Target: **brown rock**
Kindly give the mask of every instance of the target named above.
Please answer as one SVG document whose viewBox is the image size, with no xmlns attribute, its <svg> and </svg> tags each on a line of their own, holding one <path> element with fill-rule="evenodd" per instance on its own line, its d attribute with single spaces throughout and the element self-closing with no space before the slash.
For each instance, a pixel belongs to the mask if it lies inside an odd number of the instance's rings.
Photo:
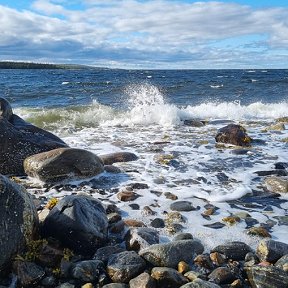
<svg viewBox="0 0 288 288">
<path fill-rule="evenodd" d="M 173 288 L 177 288 L 187 283 L 188 281 L 183 275 L 176 270 L 172 268 L 160 267 L 154 267 L 151 272 L 151 277 L 155 279 L 157 281 L 158 287 Z"/>
<path fill-rule="evenodd" d="M 117 194 L 117 198 L 121 201 L 127 202 L 128 201 L 132 201 L 138 198 L 140 196 L 136 193 L 131 191 L 122 191 L 118 193 Z"/>
<path fill-rule="evenodd" d="M 144 227 L 146 226 L 142 221 L 133 219 L 124 219 L 124 222 L 127 226 L 132 227 Z"/>
<path fill-rule="evenodd" d="M 240 146 L 250 146 L 251 141 L 252 139 L 247 135 L 246 130 L 245 128 L 239 125 L 231 124 L 228 125 L 220 129 L 219 130 L 215 138 L 216 142 L 226 143 L 235 145 Z"/>
<path fill-rule="evenodd" d="M 271 238 L 271 236 L 269 232 L 263 227 L 252 227 L 248 229 L 247 234 L 249 235 L 258 236 L 264 238 Z"/>
</svg>

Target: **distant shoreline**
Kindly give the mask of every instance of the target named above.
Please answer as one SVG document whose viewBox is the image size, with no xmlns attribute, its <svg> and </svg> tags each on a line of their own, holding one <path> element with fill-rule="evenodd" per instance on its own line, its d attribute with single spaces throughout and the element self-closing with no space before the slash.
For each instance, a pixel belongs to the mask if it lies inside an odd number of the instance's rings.
<svg viewBox="0 0 288 288">
<path fill-rule="evenodd" d="M 4 61 L 0 61 L 0 69 L 90 69 L 94 67 L 92 67 L 83 65 L 71 64 L 54 64 L 42 63 L 28 62 L 24 62 Z"/>
</svg>

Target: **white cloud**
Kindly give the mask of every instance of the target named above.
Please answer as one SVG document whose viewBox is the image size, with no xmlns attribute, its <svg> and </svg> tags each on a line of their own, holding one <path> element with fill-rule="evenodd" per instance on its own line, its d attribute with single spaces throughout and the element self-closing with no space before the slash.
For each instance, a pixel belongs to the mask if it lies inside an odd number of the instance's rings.
<svg viewBox="0 0 288 288">
<path fill-rule="evenodd" d="M 0 27 L 1 35 L 0 44 L 4 47 L 18 43 L 26 42 L 27 56 L 29 56 L 29 41 L 31 48 L 30 54 L 33 55 L 33 46 L 36 42 L 39 50 L 43 46 L 49 47 L 50 42 L 59 47 L 59 52 L 53 50 L 55 59 L 62 59 L 68 42 L 71 49 L 67 52 L 67 58 L 75 59 L 75 62 L 88 61 L 103 61 L 139 63 L 154 63 L 158 66 L 162 63 L 187 63 L 202 59 L 206 64 L 218 62 L 217 58 L 232 64 L 238 62 L 240 58 L 251 57 L 251 62 L 256 57 L 263 59 L 263 55 L 255 55 L 255 51 L 249 48 L 254 42 L 247 42 L 246 48 L 234 46 L 233 51 L 228 47 L 213 47 L 213 43 L 227 39 L 234 39 L 237 44 L 237 36 L 254 35 L 264 35 L 267 39 L 266 43 L 262 42 L 263 54 L 268 49 L 288 49 L 288 9 L 282 8 L 252 9 L 251 7 L 232 3 L 210 2 L 184 3 L 180 1 L 157 0 L 145 1 L 127 0 L 107 1 L 85 0 L 87 1 L 47 0 L 39 0 L 32 3 L 31 11 L 17 11 L 0 5 Z M 85 9 L 75 9 L 80 2 L 85 5 Z M 247 59 L 242 62 L 247 64 Z M 258 44 L 260 50 L 262 45 Z M 47 48 L 42 53 L 47 52 Z"/>
</svg>

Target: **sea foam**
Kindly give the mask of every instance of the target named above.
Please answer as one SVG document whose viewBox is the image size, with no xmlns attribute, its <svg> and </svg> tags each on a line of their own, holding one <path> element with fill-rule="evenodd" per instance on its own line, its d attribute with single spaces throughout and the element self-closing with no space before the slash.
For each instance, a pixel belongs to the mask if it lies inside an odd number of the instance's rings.
<svg viewBox="0 0 288 288">
<path fill-rule="evenodd" d="M 117 126 L 154 125 L 167 126 L 180 125 L 182 120 L 196 118 L 204 120 L 217 119 L 228 119 L 237 121 L 248 120 L 263 120 L 272 121 L 277 118 L 287 116 L 288 106 L 288 102 L 274 103 L 266 104 L 268 103 L 257 102 L 246 105 L 242 105 L 240 101 L 228 102 L 223 101 L 219 102 L 208 101 L 197 105 L 190 105 L 183 107 L 170 104 L 167 100 L 164 93 L 157 87 L 153 85 L 145 83 L 146 84 L 128 85 L 124 90 L 126 98 L 123 98 L 123 107 L 117 108 L 99 103 L 95 98 L 90 105 L 74 106 L 63 108 L 40 109 L 34 108 L 21 108 L 15 109 L 15 113 L 41 126 L 48 127 L 58 127 L 69 126 L 80 127 Z"/>
</svg>

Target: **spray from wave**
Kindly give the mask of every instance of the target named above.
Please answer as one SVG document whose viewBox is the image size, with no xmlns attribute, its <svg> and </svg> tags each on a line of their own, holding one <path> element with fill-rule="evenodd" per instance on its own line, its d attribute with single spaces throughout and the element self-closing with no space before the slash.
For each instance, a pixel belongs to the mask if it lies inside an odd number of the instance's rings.
<svg viewBox="0 0 288 288">
<path fill-rule="evenodd" d="M 43 109 L 36 109 L 30 108 L 16 109 L 16 113 L 38 126 L 46 128 L 54 129 L 66 127 L 81 128 L 85 127 L 110 126 L 133 126 L 137 125 L 146 126 L 152 125 L 169 126 L 179 125 L 182 120 L 194 118 L 203 119 L 228 119 L 237 121 L 244 120 L 257 120 L 270 121 L 278 117 L 287 116 L 288 106 L 288 102 L 265 104 L 260 102 L 256 102 L 249 105 L 241 105 L 240 101 L 230 102 L 207 102 L 195 106 L 189 105 L 185 107 L 177 107 L 176 105 L 168 103 L 164 94 L 157 86 L 145 83 L 126 86 L 124 90 L 126 104 L 127 110 L 115 109 L 110 106 L 99 104 L 96 99 L 89 105 L 63 108 Z"/>
</svg>

